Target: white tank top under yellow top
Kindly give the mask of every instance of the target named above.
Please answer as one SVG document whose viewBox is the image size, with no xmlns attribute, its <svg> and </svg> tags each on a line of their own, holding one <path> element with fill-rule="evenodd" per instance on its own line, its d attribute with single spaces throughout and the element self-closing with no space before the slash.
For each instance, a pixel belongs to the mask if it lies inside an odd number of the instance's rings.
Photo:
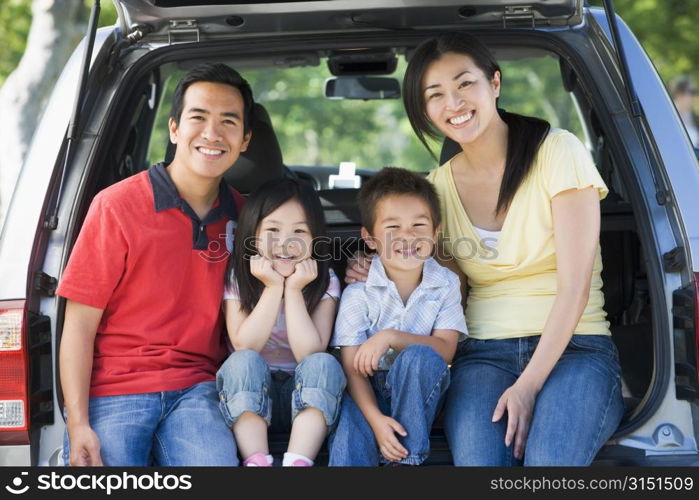
<svg viewBox="0 0 699 500">
<path fill-rule="evenodd" d="M 564 130 L 552 129 L 543 142 L 536 156 L 530 172 L 518 189 L 509 207 L 496 245 L 483 245 L 460 200 L 452 175 L 451 160 L 430 173 L 428 178 L 434 185 L 440 198 L 442 213 L 442 232 L 444 249 L 455 258 L 459 267 L 466 275 L 470 286 L 465 313 L 470 336 L 479 339 L 504 339 L 541 334 L 555 298 L 557 287 L 556 275 L 557 271 L 552 219 L 551 200 L 557 194 L 568 189 L 594 187 L 599 191 L 600 200 L 607 196 L 608 190 L 597 170 L 589 153 L 577 137 Z M 610 334 L 604 306 L 601 275 L 602 265 L 599 245 L 593 267 L 589 301 L 575 330 L 576 334 Z"/>
</svg>

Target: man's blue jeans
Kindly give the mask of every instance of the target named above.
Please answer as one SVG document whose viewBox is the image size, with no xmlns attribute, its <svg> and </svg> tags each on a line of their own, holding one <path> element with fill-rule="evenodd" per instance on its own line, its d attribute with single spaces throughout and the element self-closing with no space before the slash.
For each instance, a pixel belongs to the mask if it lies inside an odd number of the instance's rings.
<svg viewBox="0 0 699 500">
<path fill-rule="evenodd" d="M 329 430 L 335 424 L 343 392 L 346 385 L 346 378 L 338 361 L 331 355 L 325 352 L 308 355 L 296 367 L 293 375 L 278 371 L 272 372 L 268 364 L 258 352 L 251 350 L 234 351 L 217 372 L 217 386 L 220 397 L 220 409 L 228 425 L 232 426 L 246 410 L 261 416 L 274 431 L 287 432 L 291 431 L 291 423 L 300 411 L 310 406 L 322 412 Z"/>
<path fill-rule="evenodd" d="M 90 424 L 100 440 L 102 462 L 108 466 L 238 466 L 236 443 L 232 433 L 221 416 L 218 406 L 218 397 L 214 380 L 197 384 L 187 389 L 154 393 L 97 397 L 90 398 L 89 405 Z M 64 464 L 68 465 L 70 451 L 68 434 L 66 429 L 63 452 Z"/>
<path fill-rule="evenodd" d="M 397 435 L 400 442 L 408 451 L 408 456 L 399 463 L 418 466 L 428 457 L 430 449 L 429 439 L 431 427 L 449 383 L 449 369 L 443 358 L 429 346 L 415 344 L 407 347 L 401 351 L 388 371 L 380 371 L 370 378 L 379 408 L 384 414 L 392 417 L 402 425 L 408 434 L 404 437 Z M 381 455 L 372 429 L 356 404 L 346 393 L 342 401 L 339 420 L 334 433 L 329 438 L 329 466 L 374 466 L 387 462 Z"/>
<path fill-rule="evenodd" d="M 615 431 L 623 415 L 624 405 L 621 393 L 618 354 L 612 339 L 604 335 L 573 335 L 571 341 L 552 371 L 536 399 L 523 462 L 514 458 L 513 445 L 506 447 L 504 443 L 506 431 L 507 414 L 496 424 L 491 419 L 498 400 L 504 391 L 515 382 L 528 363 L 541 336 L 496 340 L 476 340 L 470 338 L 460 342 L 452 367 L 452 380 L 445 405 L 445 430 L 455 465 L 500 466 L 514 465 L 569 466 L 589 465 L 599 450 Z"/>
</svg>

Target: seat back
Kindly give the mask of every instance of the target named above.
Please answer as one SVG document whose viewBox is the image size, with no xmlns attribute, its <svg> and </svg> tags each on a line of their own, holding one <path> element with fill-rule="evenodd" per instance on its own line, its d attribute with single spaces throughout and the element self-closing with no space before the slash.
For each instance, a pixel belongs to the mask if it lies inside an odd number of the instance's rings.
<svg viewBox="0 0 699 500">
<path fill-rule="evenodd" d="M 241 193 L 247 194 L 253 191 L 260 185 L 269 180 L 287 177 L 287 170 L 283 162 L 282 153 L 268 113 L 261 104 L 255 103 L 253 108 L 251 124 L 252 137 L 247 149 L 224 175 L 226 181 Z"/>
</svg>

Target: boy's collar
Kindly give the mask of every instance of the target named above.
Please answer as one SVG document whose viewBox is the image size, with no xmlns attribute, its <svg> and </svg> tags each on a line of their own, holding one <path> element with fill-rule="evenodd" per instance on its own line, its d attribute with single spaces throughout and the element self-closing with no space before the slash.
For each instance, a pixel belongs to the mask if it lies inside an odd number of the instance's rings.
<svg viewBox="0 0 699 500">
<path fill-rule="evenodd" d="M 444 285 L 444 279 L 441 272 L 443 268 L 431 257 L 424 261 L 421 283 L 417 286 L 422 286 L 428 288 L 436 288 Z M 371 286 L 386 287 L 391 280 L 388 277 L 382 262 L 379 256 L 376 253 L 372 260 L 367 279 L 366 286 Z"/>
</svg>

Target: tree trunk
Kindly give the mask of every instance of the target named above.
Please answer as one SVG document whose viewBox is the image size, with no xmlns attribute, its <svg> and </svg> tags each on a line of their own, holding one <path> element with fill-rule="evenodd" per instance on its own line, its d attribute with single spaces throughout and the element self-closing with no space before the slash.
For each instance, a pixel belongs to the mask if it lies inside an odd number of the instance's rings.
<svg viewBox="0 0 699 500">
<path fill-rule="evenodd" d="M 17 68 L 7 79 L 0 91 L 0 109 L 2 113 L 0 136 L 0 229 L 2 224 L 9 202 L 35 130 L 53 86 L 72 51 L 84 34 L 84 1 L 74 0 L 34 0 L 32 6 L 32 22 L 25 51 Z"/>
</svg>

